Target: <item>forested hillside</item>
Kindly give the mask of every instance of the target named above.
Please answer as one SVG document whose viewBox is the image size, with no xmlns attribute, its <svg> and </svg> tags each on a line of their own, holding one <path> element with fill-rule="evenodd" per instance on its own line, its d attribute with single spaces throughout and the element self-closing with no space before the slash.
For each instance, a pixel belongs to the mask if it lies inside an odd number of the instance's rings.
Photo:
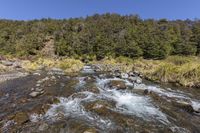
<svg viewBox="0 0 200 133">
<path fill-rule="evenodd" d="M 115 57 L 122 56 L 133 58 L 141 57 L 155 59 L 163 59 L 170 55 L 200 55 L 200 20 L 191 21 L 189 20 L 182 21 L 184 20 L 169 21 L 165 19 L 157 20 L 150 19 L 144 20 L 137 16 L 122 16 L 115 14 L 108 14 L 100 15 L 96 14 L 96 15 L 84 18 L 61 20 L 46 19 L 27 21 L 22 21 L 0 20 L 0 54 L 3 55 L 8 54 L 20 56 L 34 55 L 38 55 L 44 46 L 45 42 L 48 37 L 52 37 L 54 39 L 55 49 L 55 54 L 61 56 L 67 56 L 77 58 L 82 57 L 102 59 L 106 56 L 111 56 Z"/>
</svg>

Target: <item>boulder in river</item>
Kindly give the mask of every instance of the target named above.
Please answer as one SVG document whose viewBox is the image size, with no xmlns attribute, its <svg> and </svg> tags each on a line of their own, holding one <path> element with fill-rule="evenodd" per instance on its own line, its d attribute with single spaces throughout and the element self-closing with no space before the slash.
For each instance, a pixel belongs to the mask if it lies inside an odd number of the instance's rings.
<svg viewBox="0 0 200 133">
<path fill-rule="evenodd" d="M 29 95 L 33 98 L 34 98 L 42 94 L 42 92 L 41 92 L 33 91 L 35 92 L 31 92 Z"/>
<path fill-rule="evenodd" d="M 121 78 L 126 79 L 130 76 L 126 73 L 121 73 Z"/>
<path fill-rule="evenodd" d="M 144 90 L 144 95 L 147 95 L 149 92 L 149 90 L 147 89 Z"/>
<path fill-rule="evenodd" d="M 44 122 L 43 124 L 42 122 L 38 128 L 39 131 L 44 131 L 48 129 L 48 124 Z"/>
<path fill-rule="evenodd" d="M 96 129 L 92 128 L 90 128 L 86 130 L 82 133 L 97 133 Z"/>
<path fill-rule="evenodd" d="M 194 109 L 192 105 L 186 102 L 179 102 L 174 104 L 181 109 L 182 109 L 189 113 L 200 113 L 198 111 Z"/>
<path fill-rule="evenodd" d="M 126 89 L 126 85 L 124 81 L 118 80 L 113 80 L 109 82 L 109 87 L 114 88 L 121 89 L 122 90 Z"/>
<path fill-rule="evenodd" d="M 14 118 L 13 118 L 16 123 L 20 125 L 25 123 L 29 121 L 29 117 L 27 113 L 25 112 L 19 112 L 15 114 Z"/>
</svg>

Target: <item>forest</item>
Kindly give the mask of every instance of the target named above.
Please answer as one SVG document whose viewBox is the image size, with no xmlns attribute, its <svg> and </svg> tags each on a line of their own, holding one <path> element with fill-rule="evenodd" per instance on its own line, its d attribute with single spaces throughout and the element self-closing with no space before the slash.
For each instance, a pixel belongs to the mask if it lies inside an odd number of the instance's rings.
<svg viewBox="0 0 200 133">
<path fill-rule="evenodd" d="M 107 56 L 116 57 L 123 56 L 133 58 L 143 57 L 145 59 L 164 59 L 171 55 L 182 55 L 186 56 L 191 55 L 200 55 L 200 20 L 170 20 L 162 19 L 158 20 L 152 19 L 143 19 L 136 15 L 123 16 L 116 14 L 111 14 L 107 13 L 102 15 L 97 14 L 83 18 L 75 18 L 59 20 L 47 18 L 47 19 L 26 21 L 0 20 L 0 55 L 12 55 L 22 57 L 38 55 L 40 50 L 44 47 L 44 43 L 49 36 L 54 39 L 55 51 L 55 55 L 77 58 L 83 57 L 87 58 L 100 60 Z"/>
</svg>

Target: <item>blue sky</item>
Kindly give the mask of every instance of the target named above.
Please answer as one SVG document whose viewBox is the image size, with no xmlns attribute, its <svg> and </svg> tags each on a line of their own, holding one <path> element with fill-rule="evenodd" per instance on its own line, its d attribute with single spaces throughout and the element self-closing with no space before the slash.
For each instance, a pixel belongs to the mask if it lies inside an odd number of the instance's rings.
<svg viewBox="0 0 200 133">
<path fill-rule="evenodd" d="M 60 19 L 65 18 L 84 17 L 88 15 L 92 15 L 96 13 L 100 13 L 100 14 L 108 12 L 112 13 L 127 14 L 137 14 L 145 19 L 149 18 L 153 18 L 157 19 L 161 18 L 174 19 L 185 19 L 190 18 L 188 19 L 200 18 L 200 0 L 0 0 L 0 18 L 3 19 L 26 20 L 34 19 L 49 18 L 55 18 Z"/>
</svg>

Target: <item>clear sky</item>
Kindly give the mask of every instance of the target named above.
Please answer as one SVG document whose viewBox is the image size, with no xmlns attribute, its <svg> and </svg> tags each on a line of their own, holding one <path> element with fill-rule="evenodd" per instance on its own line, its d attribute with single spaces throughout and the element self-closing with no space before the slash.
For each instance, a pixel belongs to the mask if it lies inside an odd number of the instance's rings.
<svg viewBox="0 0 200 133">
<path fill-rule="evenodd" d="M 3 19 L 27 20 L 33 19 L 48 18 L 56 18 L 58 19 L 76 17 L 84 17 L 88 15 L 92 15 L 96 13 L 100 13 L 100 14 L 108 12 L 112 13 L 127 14 L 138 14 L 142 18 L 146 19 L 147 18 L 153 18 L 157 19 L 161 18 L 174 19 L 185 19 L 190 18 L 188 19 L 200 18 L 200 0 L 0 0 L 0 18 Z"/>
</svg>

